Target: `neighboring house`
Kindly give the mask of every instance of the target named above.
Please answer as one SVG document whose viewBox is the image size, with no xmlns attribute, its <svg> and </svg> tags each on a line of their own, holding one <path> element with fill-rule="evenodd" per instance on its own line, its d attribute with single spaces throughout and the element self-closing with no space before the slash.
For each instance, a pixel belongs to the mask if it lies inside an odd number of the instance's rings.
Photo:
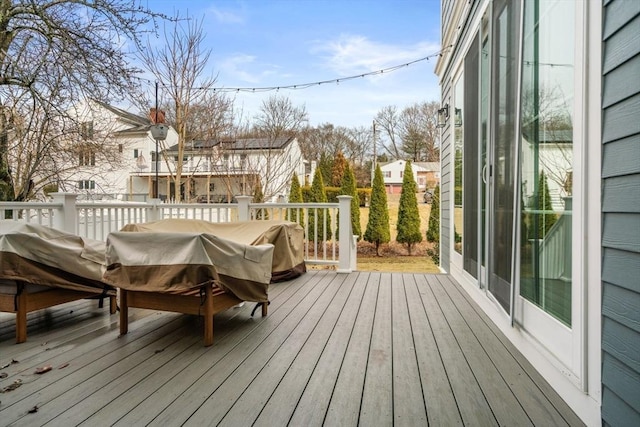
<svg viewBox="0 0 640 427">
<path fill-rule="evenodd" d="M 424 191 L 428 189 L 432 189 L 439 184 L 440 178 L 440 165 L 436 162 L 412 162 L 412 171 L 417 185 L 418 191 Z M 381 163 L 380 166 L 383 177 L 386 190 L 388 194 L 400 194 L 402 189 L 403 175 L 406 161 L 402 160 L 397 160 L 391 162 Z"/>
<path fill-rule="evenodd" d="M 550 0 L 480 0 L 474 1 L 442 0 L 442 54 L 435 68 L 441 84 L 441 231 L 440 256 L 441 268 L 456 278 L 487 315 L 572 408 L 589 425 L 640 426 L 640 1 L 624 0 L 582 1 Z M 541 203 L 543 174 L 548 181 L 553 202 L 550 208 Z"/>
<path fill-rule="evenodd" d="M 152 124 L 149 118 L 134 114 L 97 100 L 91 100 L 76 106 L 73 113 L 79 125 L 77 136 L 72 143 L 77 151 L 77 168 L 66 172 L 59 185 L 62 191 L 76 192 L 88 199 L 114 198 L 132 200 L 144 200 L 152 195 L 154 178 L 150 170 L 155 158 L 156 142 L 151 135 L 150 128 Z M 177 133 L 170 127 L 165 144 L 173 144 L 177 142 Z M 144 186 L 137 181 L 143 175 Z M 163 145 L 158 145 L 159 151 Z"/>
<path fill-rule="evenodd" d="M 306 167 L 297 139 L 293 137 L 283 137 L 272 140 L 265 138 L 254 138 L 213 141 L 192 141 L 186 144 L 183 155 L 182 188 L 182 198 L 186 201 L 201 201 L 224 202 L 232 200 L 235 195 L 253 195 L 257 184 L 261 186 L 265 201 L 275 201 L 280 197 L 287 197 L 292 175 L 297 174 L 300 182 L 304 182 Z M 178 146 L 174 145 L 165 151 L 167 162 L 170 170 L 174 171 L 178 160 Z M 161 179 L 161 196 L 168 194 L 173 197 L 175 190 L 170 181 L 167 187 Z M 167 164 L 161 159 L 160 171 L 162 177 L 167 177 Z"/>
</svg>

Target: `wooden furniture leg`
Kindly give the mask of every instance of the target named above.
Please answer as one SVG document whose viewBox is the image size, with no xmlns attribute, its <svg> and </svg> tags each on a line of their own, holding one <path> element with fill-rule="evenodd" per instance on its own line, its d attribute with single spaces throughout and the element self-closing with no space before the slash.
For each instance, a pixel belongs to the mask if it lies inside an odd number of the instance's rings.
<svg viewBox="0 0 640 427">
<path fill-rule="evenodd" d="M 128 302 L 127 291 L 123 289 L 120 289 L 120 313 L 119 317 L 120 331 L 120 335 L 125 335 L 128 331 Z"/>
<path fill-rule="evenodd" d="M 109 297 L 110 307 L 110 314 L 115 314 L 117 310 L 117 297 L 114 295 Z"/>
<path fill-rule="evenodd" d="M 27 337 L 27 296 L 26 292 L 22 292 L 16 296 L 16 303 L 17 307 L 16 316 L 16 342 L 17 344 L 25 342 Z"/>
<path fill-rule="evenodd" d="M 205 286 L 205 302 L 204 325 L 204 346 L 210 346 L 213 344 L 214 310 L 212 286 L 209 284 Z"/>
</svg>

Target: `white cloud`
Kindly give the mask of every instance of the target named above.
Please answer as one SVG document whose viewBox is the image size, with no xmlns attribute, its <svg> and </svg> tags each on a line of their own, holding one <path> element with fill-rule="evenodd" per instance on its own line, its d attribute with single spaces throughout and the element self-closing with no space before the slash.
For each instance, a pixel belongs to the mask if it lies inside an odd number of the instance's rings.
<svg viewBox="0 0 640 427">
<path fill-rule="evenodd" d="M 245 21 L 244 13 L 236 11 L 225 10 L 212 6 L 206 11 L 212 15 L 218 23 L 225 24 L 243 24 Z"/>
<path fill-rule="evenodd" d="M 316 42 L 311 53 L 318 53 L 322 56 L 325 66 L 337 73 L 344 76 L 375 71 L 413 61 L 436 53 L 439 49 L 439 44 L 426 42 L 421 42 L 411 45 L 395 45 L 383 43 L 378 43 L 360 35 L 341 34 L 338 38 L 324 42 Z"/>
<path fill-rule="evenodd" d="M 259 85 L 266 78 L 278 74 L 280 67 L 272 64 L 259 63 L 255 55 L 241 54 L 235 54 L 223 59 L 216 64 L 220 72 L 219 84 L 227 86 Z"/>
</svg>

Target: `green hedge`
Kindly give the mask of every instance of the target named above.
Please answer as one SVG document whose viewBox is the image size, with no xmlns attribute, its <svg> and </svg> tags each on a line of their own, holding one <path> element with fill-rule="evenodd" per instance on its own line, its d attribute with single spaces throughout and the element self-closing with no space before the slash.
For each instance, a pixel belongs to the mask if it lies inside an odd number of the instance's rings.
<svg viewBox="0 0 640 427">
<path fill-rule="evenodd" d="M 371 196 L 371 188 L 358 188 L 359 205 L 362 207 L 366 206 L 370 200 Z M 337 203 L 338 201 L 337 196 L 341 195 L 340 194 L 340 187 L 325 187 L 325 192 L 329 203 Z M 302 187 L 303 202 L 308 202 L 310 198 L 311 192 L 311 186 L 306 186 Z"/>
</svg>

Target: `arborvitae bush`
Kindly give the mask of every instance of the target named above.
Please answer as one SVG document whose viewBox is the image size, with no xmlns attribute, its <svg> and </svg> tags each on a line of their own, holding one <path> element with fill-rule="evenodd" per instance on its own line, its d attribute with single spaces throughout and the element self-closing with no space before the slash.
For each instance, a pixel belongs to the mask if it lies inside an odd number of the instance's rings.
<svg viewBox="0 0 640 427">
<path fill-rule="evenodd" d="M 303 203 L 302 189 L 299 182 L 297 175 L 294 173 L 291 181 L 291 185 L 289 193 L 289 203 Z M 296 208 L 288 209 L 286 213 L 286 217 L 289 221 L 298 222 L 304 229 L 304 216 L 303 211 Z"/>
<path fill-rule="evenodd" d="M 439 228 L 440 220 L 440 209 L 439 195 L 440 191 L 439 186 L 436 186 L 433 193 L 430 213 L 427 232 L 426 233 L 426 238 L 428 242 L 434 243 L 433 247 L 427 250 L 427 254 L 429 255 L 436 265 L 439 265 L 439 248 L 440 232 Z"/>
<path fill-rule="evenodd" d="M 309 239 L 312 240 L 316 237 L 316 230 L 317 232 L 317 240 L 319 241 L 330 240 L 332 235 L 330 227 L 331 222 L 329 212 L 324 209 L 319 209 L 309 208 L 308 220 L 309 222 L 307 230 Z M 324 182 L 320 169 L 316 169 L 312 183 L 309 203 L 327 203 L 327 198 L 324 189 Z M 316 223 L 318 228 L 316 229 Z"/>
<path fill-rule="evenodd" d="M 422 241 L 422 234 L 420 230 L 420 217 L 416 199 L 417 186 L 413 176 L 411 162 L 407 160 L 403 175 L 403 181 L 399 205 L 397 228 L 397 234 L 396 241 L 404 244 L 407 248 L 408 254 L 411 256 L 413 245 Z"/>
<path fill-rule="evenodd" d="M 382 174 L 379 164 L 375 171 L 372 189 L 369 216 L 366 230 L 364 236 L 364 240 L 374 244 L 376 249 L 376 253 L 379 257 L 379 250 L 380 244 L 387 243 L 390 241 L 390 230 L 388 209 L 387 198 Z"/>
<path fill-rule="evenodd" d="M 351 196 L 351 216 L 352 234 L 357 236 L 359 241 L 362 236 L 360 221 L 360 214 L 358 190 L 357 191 L 355 177 L 353 171 L 347 162 L 346 168 L 342 177 L 342 183 L 340 191 L 340 195 L 344 195 Z"/>
<path fill-rule="evenodd" d="M 539 176 L 537 205 L 534 210 L 545 213 L 534 214 L 537 218 L 538 223 L 537 226 L 537 235 L 533 238 L 543 239 L 557 220 L 557 217 L 553 210 L 547 178 L 543 170 Z M 531 230 L 535 230 L 532 226 Z"/>
<path fill-rule="evenodd" d="M 331 180 L 330 184 L 336 187 L 342 185 L 343 178 L 346 171 L 349 166 L 348 162 L 342 153 L 343 152 L 338 152 L 335 157 L 333 161 L 332 169 L 331 174 Z"/>
<path fill-rule="evenodd" d="M 264 194 L 261 186 L 258 182 L 254 187 L 253 198 L 253 203 L 264 203 Z M 256 219 L 269 219 L 269 215 L 266 209 L 260 209 L 255 212 Z"/>
<path fill-rule="evenodd" d="M 440 210 L 439 195 L 440 191 L 439 186 L 436 186 L 433 193 L 427 232 L 426 233 L 426 238 L 428 242 L 439 243 L 440 233 L 439 227 L 440 223 Z"/>
</svg>

